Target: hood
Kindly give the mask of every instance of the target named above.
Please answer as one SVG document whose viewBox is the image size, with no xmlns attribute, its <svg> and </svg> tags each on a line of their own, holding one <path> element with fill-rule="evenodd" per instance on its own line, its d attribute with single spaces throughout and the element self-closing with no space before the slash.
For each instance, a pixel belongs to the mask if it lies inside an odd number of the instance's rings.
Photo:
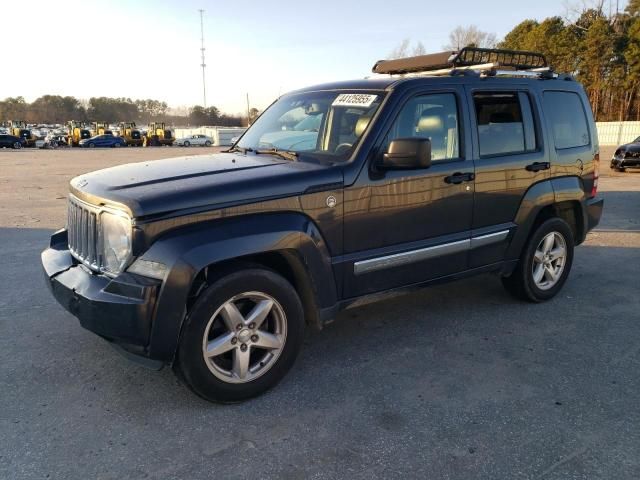
<svg viewBox="0 0 640 480">
<path fill-rule="evenodd" d="M 621 149 L 627 152 L 629 152 L 640 153 L 640 143 L 629 143 L 631 144 L 626 144 L 619 147 Z"/>
<path fill-rule="evenodd" d="M 71 180 L 71 193 L 92 204 L 114 204 L 125 208 L 133 218 L 170 214 L 178 215 L 182 212 L 215 209 L 233 205 L 252 203 L 262 200 L 301 194 L 311 188 L 326 184 L 343 183 L 342 172 L 339 167 L 285 160 L 269 155 L 243 155 L 239 153 L 222 153 L 218 154 L 174 158 L 123 165 L 93 172 L 79 176 Z"/>
</svg>

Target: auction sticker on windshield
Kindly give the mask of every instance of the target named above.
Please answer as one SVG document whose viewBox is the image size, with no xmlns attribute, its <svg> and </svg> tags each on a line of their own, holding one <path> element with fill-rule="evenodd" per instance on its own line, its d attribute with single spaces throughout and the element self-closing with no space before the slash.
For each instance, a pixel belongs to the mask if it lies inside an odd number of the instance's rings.
<svg viewBox="0 0 640 480">
<path fill-rule="evenodd" d="M 369 94 L 339 94 L 332 104 L 333 107 L 363 107 L 368 108 L 374 103 L 378 96 Z"/>
</svg>

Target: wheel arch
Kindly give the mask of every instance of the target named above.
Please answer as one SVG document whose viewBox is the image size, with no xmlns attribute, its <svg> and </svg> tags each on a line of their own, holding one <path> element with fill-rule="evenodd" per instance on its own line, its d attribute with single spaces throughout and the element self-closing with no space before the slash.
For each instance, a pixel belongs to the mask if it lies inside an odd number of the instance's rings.
<svg viewBox="0 0 640 480">
<path fill-rule="evenodd" d="M 237 217 L 179 229 L 157 240 L 141 258 L 167 265 L 168 273 L 162 285 L 158 298 L 149 345 L 149 356 L 172 362 L 176 350 L 181 329 L 191 304 L 201 290 L 225 274 L 247 266 L 259 266 L 277 272 L 290 282 L 299 294 L 304 307 L 306 322 L 317 329 L 323 324 L 318 311 L 334 306 L 337 302 L 337 289 L 328 249 L 316 225 L 304 215 L 291 212 L 275 214 Z"/>
<path fill-rule="evenodd" d="M 528 190 L 522 200 L 515 219 L 518 228 L 508 248 L 506 259 L 511 260 L 518 259 L 528 239 L 533 231 L 548 218 L 557 217 L 561 218 L 569 224 L 574 234 L 574 240 L 576 245 L 582 244 L 586 236 L 586 210 L 584 206 L 585 194 L 580 177 L 562 177 L 541 182 L 534 185 Z"/>
</svg>

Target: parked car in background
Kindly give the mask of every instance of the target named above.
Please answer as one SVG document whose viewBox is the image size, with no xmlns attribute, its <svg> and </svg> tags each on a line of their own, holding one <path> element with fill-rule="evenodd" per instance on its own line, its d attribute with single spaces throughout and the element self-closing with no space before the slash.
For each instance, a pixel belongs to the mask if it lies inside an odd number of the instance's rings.
<svg viewBox="0 0 640 480">
<path fill-rule="evenodd" d="M 213 140 L 211 137 L 201 134 L 196 134 L 188 137 L 182 138 L 176 140 L 176 144 L 179 146 L 183 146 L 187 147 L 192 146 L 204 146 L 209 147 L 213 145 Z"/>
<path fill-rule="evenodd" d="M 126 146 L 126 142 L 124 138 L 115 136 L 111 134 L 106 134 L 102 135 L 98 135 L 87 139 L 80 140 L 79 145 L 82 147 L 94 148 L 95 147 L 113 147 L 117 148 L 121 147 Z"/>
<path fill-rule="evenodd" d="M 26 146 L 26 141 L 24 138 L 6 134 L 0 134 L 0 148 L 7 148 L 20 149 Z"/>
<path fill-rule="evenodd" d="M 628 144 L 622 145 L 617 148 L 611 161 L 611 169 L 623 172 L 628 168 L 640 168 L 640 136 Z"/>
</svg>

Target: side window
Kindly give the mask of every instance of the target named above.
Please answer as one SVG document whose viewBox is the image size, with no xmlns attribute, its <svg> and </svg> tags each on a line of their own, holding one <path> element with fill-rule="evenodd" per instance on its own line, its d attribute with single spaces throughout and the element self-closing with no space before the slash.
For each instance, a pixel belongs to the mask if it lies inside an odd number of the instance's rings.
<svg viewBox="0 0 640 480">
<path fill-rule="evenodd" d="M 545 115 L 552 127 L 556 149 L 562 149 L 580 147 L 589 145 L 590 139 L 587 120 L 581 99 L 578 94 L 571 92 L 548 91 L 544 93 L 543 100 L 545 111 Z"/>
<path fill-rule="evenodd" d="M 400 138 L 418 137 L 429 138 L 431 142 L 433 161 L 455 159 L 460 158 L 459 148 L 459 127 L 456 95 L 449 93 L 418 96 L 408 101 L 403 107 L 391 128 L 385 139 L 385 151 L 391 141 Z"/>
<path fill-rule="evenodd" d="M 535 128 L 530 100 L 527 94 L 514 92 L 481 92 L 473 94 L 476 115 L 480 152 L 480 156 L 509 155 L 535 151 L 537 147 Z"/>
</svg>

